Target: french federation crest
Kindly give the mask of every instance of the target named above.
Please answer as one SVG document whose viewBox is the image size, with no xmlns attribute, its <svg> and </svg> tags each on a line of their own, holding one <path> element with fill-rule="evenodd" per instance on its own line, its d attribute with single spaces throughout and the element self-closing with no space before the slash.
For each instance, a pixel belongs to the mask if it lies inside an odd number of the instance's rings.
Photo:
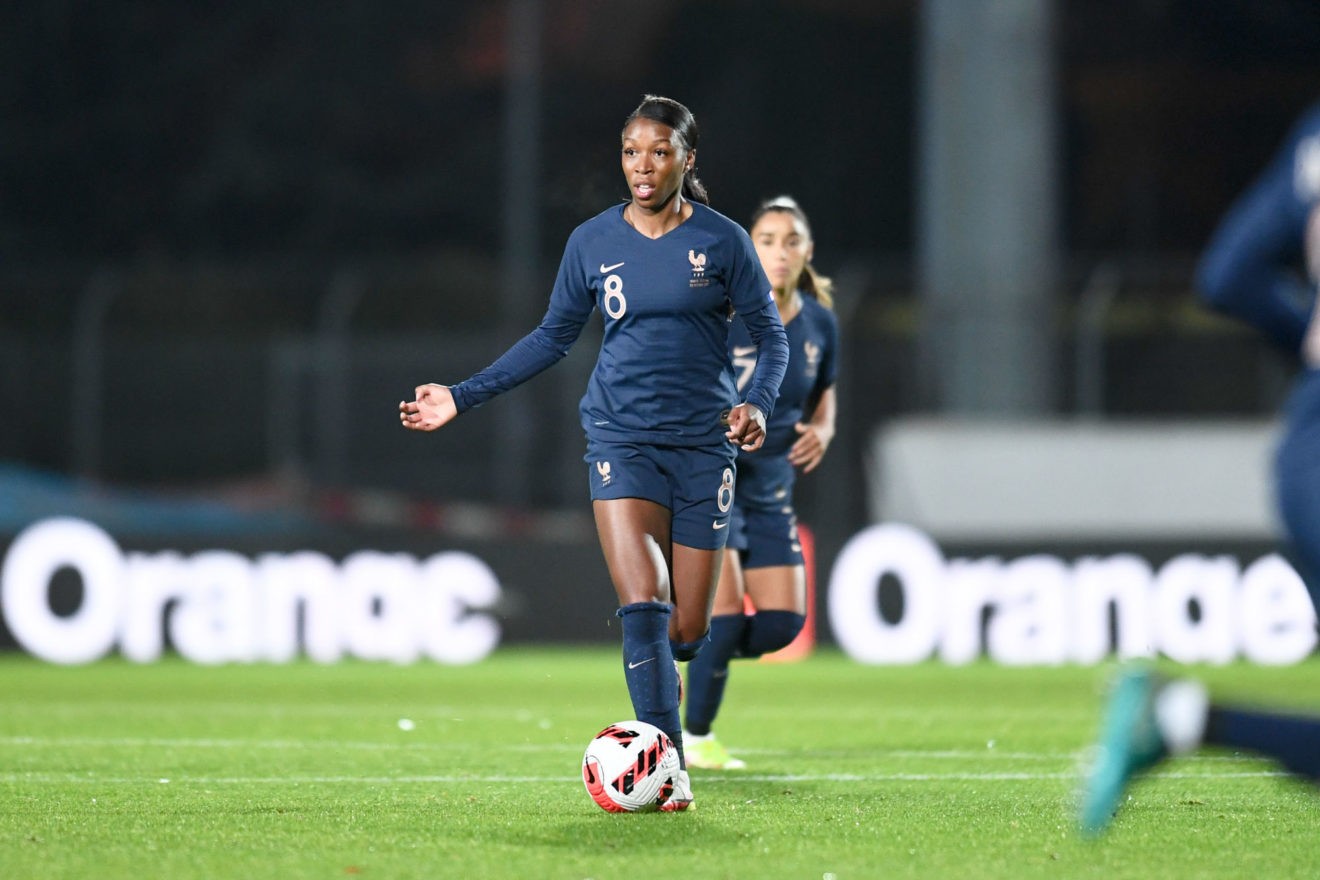
<svg viewBox="0 0 1320 880">
<path fill-rule="evenodd" d="M 705 273 L 707 262 L 707 255 L 704 253 L 698 254 L 693 250 L 690 249 L 688 255 L 689 262 L 692 269 L 692 276 L 690 280 L 690 286 L 694 288 L 708 286 L 710 282 Z"/>
</svg>

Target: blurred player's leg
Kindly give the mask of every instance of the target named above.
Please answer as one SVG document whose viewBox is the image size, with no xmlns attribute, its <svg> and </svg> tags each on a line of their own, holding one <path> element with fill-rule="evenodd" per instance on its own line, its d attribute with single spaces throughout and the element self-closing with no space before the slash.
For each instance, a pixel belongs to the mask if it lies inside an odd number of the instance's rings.
<svg viewBox="0 0 1320 880">
<path fill-rule="evenodd" d="M 1113 689 L 1106 711 L 1097 751 L 1085 780 L 1082 798 L 1080 821 L 1083 832 L 1096 835 L 1109 825 L 1128 785 L 1134 777 L 1171 754 L 1181 754 L 1194 748 L 1201 742 L 1208 705 L 1205 689 L 1197 683 L 1185 680 L 1165 681 L 1145 667 L 1134 667 L 1121 673 Z"/>
</svg>

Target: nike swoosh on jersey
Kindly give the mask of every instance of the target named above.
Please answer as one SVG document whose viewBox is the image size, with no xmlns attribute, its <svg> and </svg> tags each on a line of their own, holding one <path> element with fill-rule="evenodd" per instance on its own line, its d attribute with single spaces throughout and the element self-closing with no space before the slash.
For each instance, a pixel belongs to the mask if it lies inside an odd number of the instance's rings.
<svg viewBox="0 0 1320 880">
<path fill-rule="evenodd" d="M 757 346 L 734 346 L 733 351 L 733 355 L 737 357 L 745 357 L 757 352 Z"/>
<path fill-rule="evenodd" d="M 628 669 L 632 670 L 654 660 L 656 658 L 652 657 L 635 663 L 631 662 L 628 663 Z"/>
<path fill-rule="evenodd" d="M 724 528 L 728 525 L 727 521 L 722 523 L 717 521 L 712 523 L 712 528 L 716 530 Z"/>
<path fill-rule="evenodd" d="M 621 262 L 608 266 L 602 263 L 600 267 L 600 273 L 605 274 L 610 272 L 625 265 L 625 262 Z"/>
</svg>

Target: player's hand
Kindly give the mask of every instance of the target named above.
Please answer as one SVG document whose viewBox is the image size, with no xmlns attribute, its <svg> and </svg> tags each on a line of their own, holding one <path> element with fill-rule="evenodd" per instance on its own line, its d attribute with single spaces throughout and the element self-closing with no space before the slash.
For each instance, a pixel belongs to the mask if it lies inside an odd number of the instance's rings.
<svg viewBox="0 0 1320 880">
<path fill-rule="evenodd" d="M 415 390 L 416 399 L 412 401 L 402 401 L 399 406 L 401 425 L 408 429 L 418 431 L 433 431 L 443 426 L 457 416 L 456 405 L 449 387 L 432 383 L 417 386 Z"/>
<path fill-rule="evenodd" d="M 728 417 L 728 430 L 725 437 L 731 442 L 739 445 L 742 450 L 750 452 L 760 448 L 764 441 L 766 424 L 765 416 L 755 405 L 743 403 L 732 408 Z"/>
<path fill-rule="evenodd" d="M 809 473 L 819 465 L 832 439 L 833 432 L 823 426 L 798 422 L 794 426 L 799 436 L 789 451 L 787 459 L 793 466 L 802 468 L 803 473 Z"/>
</svg>

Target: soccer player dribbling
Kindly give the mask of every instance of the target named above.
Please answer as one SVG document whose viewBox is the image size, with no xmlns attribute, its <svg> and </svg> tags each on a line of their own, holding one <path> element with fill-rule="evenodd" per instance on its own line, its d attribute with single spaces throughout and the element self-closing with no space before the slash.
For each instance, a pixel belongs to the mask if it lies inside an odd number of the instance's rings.
<svg viewBox="0 0 1320 880">
<path fill-rule="evenodd" d="M 751 239 L 739 225 L 708 207 L 708 195 L 695 174 L 698 127 L 690 110 L 672 99 L 648 94 L 625 121 L 621 138 L 621 166 L 631 197 L 577 226 L 568 239 L 545 315 L 538 326 L 486 369 L 455 385 L 426 384 L 416 387 L 414 400 L 399 403 L 401 425 L 413 431 L 432 431 L 541 372 L 565 356 L 594 309 L 601 313 L 604 329 L 600 352 L 578 411 L 586 437 L 587 476 L 600 545 L 620 606 L 624 675 L 636 717 L 665 731 L 678 747 L 682 771 L 664 811 L 688 810 L 694 800 L 683 754 L 677 661 L 695 658 L 709 631 L 711 601 L 720 573 L 735 488 L 735 456 L 760 448 L 789 357 L 785 333 Z M 740 315 L 757 353 L 757 364 L 741 397 L 730 368 L 727 348 L 731 316 Z"/>
<path fill-rule="evenodd" d="M 709 643 L 688 666 L 684 734 L 689 764 L 704 769 L 743 770 L 745 762 L 731 755 L 712 730 L 728 681 L 731 659 L 756 658 L 792 643 L 806 621 L 805 568 L 792 499 L 797 467 L 807 474 L 819 465 L 835 433 L 838 324 L 832 309 L 832 283 L 812 267 L 814 244 L 807 216 L 793 198 L 782 196 L 763 203 L 751 218 L 750 234 L 773 289 L 777 308 L 789 339 L 789 364 L 762 449 L 751 455 L 738 455 L 738 486 L 723 570 L 717 587 Z M 749 380 L 756 363 L 756 348 L 737 321 L 730 336 L 730 352 L 741 381 Z M 750 596 L 755 612 L 744 614 L 744 595 Z"/>
</svg>

